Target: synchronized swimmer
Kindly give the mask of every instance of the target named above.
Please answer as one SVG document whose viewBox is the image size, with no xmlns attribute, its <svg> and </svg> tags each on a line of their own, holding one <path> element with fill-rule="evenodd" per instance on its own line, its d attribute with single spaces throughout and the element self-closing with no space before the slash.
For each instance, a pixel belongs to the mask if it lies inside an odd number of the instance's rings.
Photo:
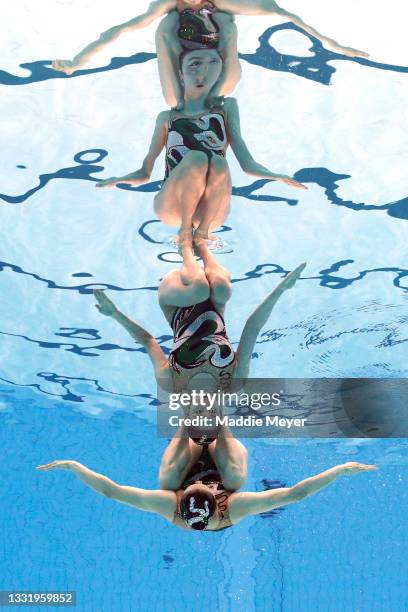
<svg viewBox="0 0 408 612">
<path fill-rule="evenodd" d="M 219 531 L 233 526 L 245 518 L 301 501 L 331 484 L 340 476 L 373 471 L 377 466 L 353 462 L 337 465 L 323 472 L 302 481 L 291 487 L 280 488 L 258 492 L 239 492 L 247 478 L 247 452 L 244 446 L 226 430 L 208 446 L 201 447 L 191 441 L 183 426 L 172 440 L 164 453 L 159 473 L 160 490 L 147 490 L 118 484 L 107 477 L 91 470 L 77 461 L 67 460 L 57 460 L 37 467 L 42 471 L 61 469 L 69 470 L 89 487 L 106 497 L 144 511 L 158 514 L 178 527 L 188 530 Z"/>
<path fill-rule="evenodd" d="M 99 182 L 97 187 L 108 187 L 123 183 L 138 185 L 149 180 L 157 157 L 166 148 L 166 169 L 163 184 L 154 201 L 155 212 L 164 223 L 179 227 L 179 250 L 183 259 L 182 266 L 166 275 L 159 285 L 159 305 L 173 332 L 173 345 L 168 358 L 155 337 L 120 311 L 102 290 L 95 290 L 96 306 L 102 314 L 114 319 L 145 349 L 153 365 L 157 383 L 169 393 L 228 390 L 233 379 L 247 379 L 255 342 L 279 298 L 298 281 L 305 266 L 301 265 L 287 274 L 246 321 L 236 352 L 228 338 L 224 318 L 225 306 L 231 295 L 230 273 L 219 264 L 209 248 L 210 232 L 224 223 L 229 211 L 231 196 L 231 179 L 225 153 L 230 145 L 242 169 L 257 178 L 280 181 L 292 187 L 306 188 L 292 177 L 272 172 L 254 160 L 241 135 L 238 106 L 234 98 L 223 98 L 234 89 L 241 75 L 237 49 L 237 32 L 234 15 L 275 15 L 288 19 L 338 52 L 351 56 L 368 56 L 362 52 L 345 47 L 318 32 L 295 15 L 283 10 L 272 0 L 155 0 L 144 14 L 105 32 L 70 61 L 55 60 L 54 68 L 69 74 L 83 67 L 96 52 L 124 32 L 144 28 L 160 17 L 164 17 L 157 31 L 156 40 L 159 71 L 165 99 L 172 109 L 159 114 L 149 150 L 139 170 L 121 177 L 113 177 Z M 148 490 L 121 485 L 73 460 L 57 460 L 37 467 L 42 471 L 63 469 L 71 471 L 88 486 L 106 497 L 161 516 L 184 530 L 217 531 L 231 527 L 245 518 L 300 501 L 333 483 L 339 476 L 374 471 L 376 466 L 353 462 L 338 465 L 294 485 L 260 492 L 241 492 L 247 477 L 248 457 L 247 448 L 230 433 L 231 421 L 221 415 L 207 424 L 203 415 L 207 409 L 201 405 L 197 411 L 186 410 L 184 418 L 174 423 L 180 427 L 164 452 L 159 471 L 160 490 Z M 271 417 L 272 425 L 286 427 L 304 426 L 305 419 L 286 419 L 280 424 L 279 417 Z"/>
<path fill-rule="evenodd" d="M 222 59 L 216 49 L 203 49 L 184 52 L 180 58 L 180 72 L 184 86 L 184 98 L 182 110 L 163 111 L 158 115 L 149 150 L 140 169 L 120 177 L 111 177 L 97 183 L 96 188 L 112 187 L 120 183 L 139 185 L 149 180 L 156 160 L 165 147 L 166 172 L 161 188 L 154 200 L 154 208 L 157 215 L 164 223 L 179 228 L 179 247 L 187 269 L 192 256 L 193 230 L 195 240 L 208 239 L 211 230 L 222 225 L 228 216 L 231 198 L 231 178 L 228 164 L 225 158 L 227 149 L 230 145 L 243 171 L 257 178 L 283 182 L 291 187 L 306 189 L 304 185 L 287 175 L 272 172 L 254 160 L 241 134 L 238 105 L 235 98 L 226 98 L 221 105 L 210 109 L 206 106 L 208 95 L 222 71 Z M 188 269 L 182 271 L 188 278 Z"/>
</svg>

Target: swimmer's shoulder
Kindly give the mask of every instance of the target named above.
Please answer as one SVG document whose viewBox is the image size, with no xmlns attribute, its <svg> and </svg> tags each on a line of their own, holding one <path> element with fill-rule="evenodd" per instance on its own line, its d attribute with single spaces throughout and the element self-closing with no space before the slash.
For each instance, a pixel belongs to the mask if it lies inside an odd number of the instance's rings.
<svg viewBox="0 0 408 612">
<path fill-rule="evenodd" d="M 172 110 L 165 110 L 160 112 L 157 116 L 156 121 L 156 130 L 165 128 L 164 129 L 167 131 L 171 122 L 172 112 Z"/>
<path fill-rule="evenodd" d="M 159 124 L 164 124 L 169 122 L 170 117 L 172 113 L 172 112 L 171 108 L 170 110 L 165 110 L 160 112 L 157 117 L 156 122 Z"/>
<path fill-rule="evenodd" d="M 227 125 L 234 124 L 239 120 L 239 109 L 237 99 L 234 97 L 228 97 L 224 99 L 223 107 L 223 111 Z"/>
<path fill-rule="evenodd" d="M 236 98 L 234 97 L 225 97 L 223 106 L 226 112 L 228 112 L 238 108 L 238 103 Z"/>
</svg>

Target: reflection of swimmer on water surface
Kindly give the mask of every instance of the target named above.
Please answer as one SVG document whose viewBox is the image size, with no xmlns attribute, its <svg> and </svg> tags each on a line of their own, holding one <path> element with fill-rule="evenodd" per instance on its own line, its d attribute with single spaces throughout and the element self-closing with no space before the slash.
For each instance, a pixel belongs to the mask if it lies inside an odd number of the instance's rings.
<svg viewBox="0 0 408 612">
<path fill-rule="evenodd" d="M 38 470 L 47 471 L 57 469 L 65 469 L 71 471 L 88 486 L 106 497 L 145 511 L 160 515 L 178 527 L 189 530 L 219 531 L 238 523 L 246 517 L 259 514 L 303 500 L 331 484 L 340 476 L 375 470 L 376 466 L 353 462 L 337 465 L 323 472 L 302 481 L 291 487 L 280 488 L 259 492 L 239 492 L 239 488 L 245 483 L 247 469 L 247 452 L 244 446 L 227 432 L 225 436 L 220 436 L 208 446 L 198 446 L 181 430 L 170 443 L 164 454 L 159 474 L 161 490 L 146 490 L 130 486 L 123 486 L 75 461 L 61 460 L 38 466 Z"/>
<path fill-rule="evenodd" d="M 154 210 L 162 222 L 179 228 L 179 247 L 184 259 L 192 256 L 193 231 L 195 237 L 208 238 L 211 231 L 224 223 L 229 213 L 231 200 L 231 179 L 226 153 L 230 145 L 243 171 L 260 179 L 279 181 L 291 187 L 306 189 L 304 185 L 287 175 L 275 173 L 254 160 L 241 134 L 239 112 L 236 100 L 230 97 L 210 108 L 206 106 L 207 97 L 222 68 L 222 61 L 217 51 L 211 48 L 185 52 L 179 60 L 185 89 L 183 108 L 179 111 L 172 110 L 162 112 L 158 115 L 149 150 L 139 169 L 123 176 L 105 179 L 96 184 L 98 188 L 112 187 L 120 183 L 139 185 L 149 180 L 156 161 L 162 150 L 166 151 L 165 179 L 159 192 L 154 199 Z"/>
<path fill-rule="evenodd" d="M 184 389 L 205 389 L 209 392 L 225 388 L 225 380 L 248 378 L 251 358 L 257 338 L 262 328 L 266 323 L 275 305 L 284 292 L 293 287 L 304 269 L 305 263 L 299 266 L 285 277 L 255 310 L 245 323 L 237 351 L 233 350 L 227 334 L 224 319 L 225 306 L 231 295 L 231 285 L 228 271 L 219 264 L 203 239 L 196 246 L 203 263 L 202 268 L 193 256 L 180 270 L 173 270 L 163 278 L 159 287 L 159 303 L 163 313 L 173 331 L 173 347 L 168 358 L 154 336 L 121 312 L 102 290 L 95 290 L 99 311 L 118 322 L 147 352 L 153 365 L 157 382 L 161 388 L 169 392 L 178 392 Z"/>
<path fill-rule="evenodd" d="M 145 13 L 103 32 L 98 39 L 88 45 L 71 60 L 54 60 L 53 69 L 69 74 L 84 67 L 95 54 L 123 33 L 141 29 L 148 26 L 157 19 L 164 17 L 159 26 L 156 35 L 156 47 L 159 71 L 164 96 L 169 106 L 178 106 L 182 101 L 182 86 L 178 71 L 178 57 L 183 48 L 218 48 L 224 62 L 224 67 L 219 79 L 211 92 L 211 96 L 226 95 L 231 93 L 240 79 L 241 71 L 239 64 L 237 46 L 237 31 L 234 21 L 234 15 L 255 16 L 270 15 L 279 17 L 300 27 L 307 33 L 315 37 L 334 51 L 352 57 L 367 57 L 368 54 L 349 47 L 344 47 L 334 40 L 321 34 L 295 14 L 280 8 L 274 0 L 156 0 L 151 2 Z"/>
</svg>

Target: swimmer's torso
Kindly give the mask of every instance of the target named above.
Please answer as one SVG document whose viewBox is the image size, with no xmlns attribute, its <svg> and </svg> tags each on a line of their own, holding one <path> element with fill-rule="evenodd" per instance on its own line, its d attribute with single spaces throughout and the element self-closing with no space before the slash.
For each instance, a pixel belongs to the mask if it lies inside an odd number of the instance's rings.
<svg viewBox="0 0 408 612">
<path fill-rule="evenodd" d="M 165 165 L 166 165 L 165 178 L 167 178 L 172 170 L 179 164 L 187 153 L 191 151 L 199 151 L 204 152 L 208 156 L 217 155 L 225 157 L 228 144 L 224 112 L 220 109 L 215 111 L 208 110 L 197 117 L 192 117 L 184 116 L 173 110 L 170 113 L 167 135 Z"/>
<path fill-rule="evenodd" d="M 169 358 L 169 365 L 176 386 L 182 386 L 185 379 L 199 373 L 208 373 L 218 380 L 221 388 L 228 388 L 236 363 L 236 358 L 234 350 L 228 338 L 223 317 L 209 297 L 206 301 L 187 307 L 179 307 L 174 310 L 170 323 L 174 336 L 173 345 Z"/>
</svg>

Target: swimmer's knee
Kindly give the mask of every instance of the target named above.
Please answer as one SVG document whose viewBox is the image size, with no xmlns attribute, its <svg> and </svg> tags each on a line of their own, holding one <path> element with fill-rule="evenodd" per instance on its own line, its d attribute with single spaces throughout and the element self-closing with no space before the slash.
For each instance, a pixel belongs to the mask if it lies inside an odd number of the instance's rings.
<svg viewBox="0 0 408 612">
<path fill-rule="evenodd" d="M 173 282 L 177 280 L 178 276 L 178 270 L 173 270 L 169 272 L 161 279 L 159 286 L 159 293 L 164 290 L 164 289 L 168 284 Z"/>
<path fill-rule="evenodd" d="M 237 38 L 237 27 L 234 20 L 233 16 L 229 15 L 223 14 L 223 18 L 220 24 L 222 28 L 222 35 L 220 39 L 218 47 L 218 51 L 221 53 L 226 50 L 227 50 L 231 43 L 231 41 L 235 41 Z"/>
<path fill-rule="evenodd" d="M 232 292 L 232 287 L 230 281 L 226 278 L 221 276 L 211 280 L 211 296 L 214 302 L 219 304 L 223 304 L 227 302 L 231 296 Z"/>
<path fill-rule="evenodd" d="M 223 477 L 223 483 L 226 489 L 231 491 L 235 491 L 241 488 L 245 484 L 246 478 L 245 474 L 241 471 L 237 470 L 238 471 L 232 470 L 228 475 Z"/>
<path fill-rule="evenodd" d="M 174 491 L 178 489 L 181 484 L 181 480 L 179 476 L 168 469 L 164 468 L 165 469 L 160 469 L 159 474 L 159 485 L 162 490 L 169 490 Z"/>
<path fill-rule="evenodd" d="M 237 442 L 241 449 L 243 453 L 245 459 L 247 460 L 248 455 L 248 451 L 246 447 L 238 440 L 237 441 Z"/>
<path fill-rule="evenodd" d="M 170 39 L 170 37 L 174 37 L 173 29 L 178 25 L 178 15 L 176 11 L 170 11 L 160 22 L 156 30 L 155 35 L 156 41 L 166 39 Z"/>
<path fill-rule="evenodd" d="M 235 23 L 235 19 L 233 13 L 217 12 L 216 15 L 216 20 L 218 25 L 224 29 Z"/>
</svg>

